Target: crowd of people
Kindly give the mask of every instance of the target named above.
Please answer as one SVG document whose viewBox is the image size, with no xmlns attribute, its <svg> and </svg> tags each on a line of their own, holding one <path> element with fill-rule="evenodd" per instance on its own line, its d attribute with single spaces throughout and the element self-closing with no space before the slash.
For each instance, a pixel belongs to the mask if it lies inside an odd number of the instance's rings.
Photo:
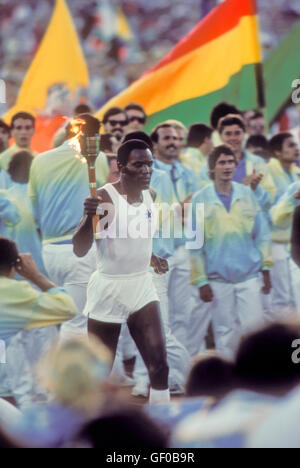
<svg viewBox="0 0 300 468">
<path fill-rule="evenodd" d="M 77 0 L 67 2 L 78 33 L 90 73 L 89 99 L 94 108 L 99 108 L 110 98 L 127 87 L 132 82 L 138 78 L 166 54 L 203 18 L 218 4 L 219 0 L 173 0 L 171 7 L 169 0 L 150 3 L 145 0 L 87 0 L 83 2 Z M 0 75 L 7 83 L 7 108 L 0 102 L 0 113 L 2 114 L 14 104 L 25 74 L 28 69 L 44 35 L 55 4 L 54 0 L 29 0 L 24 3 L 13 0 L 9 2 L 0 0 L 0 19 L 1 23 L 0 38 Z M 274 0 L 270 9 L 269 3 L 264 0 L 258 0 L 261 32 L 261 41 L 263 50 L 266 54 L 277 45 L 299 19 L 299 8 L 296 0 Z M 124 15 L 131 33 L 125 38 L 117 27 L 117 19 L 120 12 Z"/>
<path fill-rule="evenodd" d="M 0 442 L 3 446 L 66 447 L 194 447 L 299 446 L 297 422 L 293 409 L 299 398 L 300 292 L 299 219 L 300 191 L 299 128 L 269 135 L 263 113 L 257 110 L 241 111 L 231 103 L 221 102 L 211 110 L 210 125 L 198 122 L 187 128 L 178 120 L 160 122 L 149 135 L 143 131 L 148 116 L 138 103 L 108 109 L 100 123 L 86 104 L 73 110 L 74 117 L 55 134 L 52 150 L 37 155 L 30 147 L 35 131 L 35 118 L 24 111 L 14 115 L 9 126 L 0 120 L 0 339 L 7 346 L 0 365 Z M 101 136 L 95 164 L 87 163 L 88 138 L 99 134 L 101 126 Z M 285 415 L 285 423 L 281 431 L 272 430 L 272 421 Z M 88 178 L 95 173 L 96 185 Z M 89 191 L 97 188 L 97 195 L 91 196 Z M 294 213 L 293 247 L 291 240 Z"/>
</svg>

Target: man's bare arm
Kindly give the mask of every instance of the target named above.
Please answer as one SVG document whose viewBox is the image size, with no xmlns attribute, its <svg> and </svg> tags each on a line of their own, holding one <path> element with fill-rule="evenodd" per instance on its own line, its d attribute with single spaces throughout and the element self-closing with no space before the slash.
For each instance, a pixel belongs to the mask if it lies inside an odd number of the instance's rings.
<svg viewBox="0 0 300 468">
<path fill-rule="evenodd" d="M 93 216 L 96 215 L 99 204 L 104 202 L 107 203 L 111 202 L 110 198 L 105 190 L 101 189 L 97 191 L 98 195 L 98 198 L 87 198 L 84 203 L 84 214 L 76 231 L 73 237 L 73 250 L 76 256 L 81 257 L 85 256 L 88 252 L 92 246 L 94 238 L 93 227 Z"/>
</svg>

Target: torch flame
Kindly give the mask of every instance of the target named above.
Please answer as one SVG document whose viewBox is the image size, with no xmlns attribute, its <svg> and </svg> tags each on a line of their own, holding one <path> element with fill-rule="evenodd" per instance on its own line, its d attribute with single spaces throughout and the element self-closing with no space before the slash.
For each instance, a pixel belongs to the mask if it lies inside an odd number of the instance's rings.
<svg viewBox="0 0 300 468">
<path fill-rule="evenodd" d="M 70 130 L 75 136 L 71 139 L 69 141 L 69 146 L 77 152 L 78 154 L 75 155 L 75 158 L 81 160 L 82 164 L 86 164 L 87 162 L 86 158 L 82 157 L 81 155 L 80 138 L 83 132 L 82 131 L 82 126 L 86 123 L 84 120 L 77 118 L 79 119 L 73 119 L 70 123 Z"/>
</svg>

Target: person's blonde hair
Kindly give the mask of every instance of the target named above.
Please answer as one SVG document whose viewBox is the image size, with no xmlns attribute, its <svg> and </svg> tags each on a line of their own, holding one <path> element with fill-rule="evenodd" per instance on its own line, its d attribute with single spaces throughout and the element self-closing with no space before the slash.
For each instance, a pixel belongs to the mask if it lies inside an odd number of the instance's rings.
<svg viewBox="0 0 300 468">
<path fill-rule="evenodd" d="M 109 350 L 99 341 L 90 337 L 88 338 L 78 338 L 54 345 L 41 361 L 38 367 L 38 375 L 42 384 L 54 397 L 57 402 L 83 411 L 89 413 L 100 407 L 103 402 L 105 384 L 110 373 L 112 362 L 112 356 Z"/>
</svg>

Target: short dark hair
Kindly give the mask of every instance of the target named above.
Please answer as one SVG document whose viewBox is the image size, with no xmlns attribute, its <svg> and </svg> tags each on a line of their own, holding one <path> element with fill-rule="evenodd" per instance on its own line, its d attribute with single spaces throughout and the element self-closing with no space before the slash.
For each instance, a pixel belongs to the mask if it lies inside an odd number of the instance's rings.
<svg viewBox="0 0 300 468">
<path fill-rule="evenodd" d="M 247 139 L 246 146 L 245 144 L 246 149 L 252 147 L 260 147 L 268 151 L 269 149 L 269 143 L 267 138 L 263 135 L 252 135 Z"/>
<path fill-rule="evenodd" d="M 21 167 L 22 173 L 23 171 L 26 176 L 27 180 L 29 177 L 29 173 L 30 169 L 33 159 L 33 157 L 31 153 L 27 151 L 18 151 L 18 152 L 14 154 L 10 161 L 7 172 L 8 172 L 13 180 L 14 180 L 14 175 L 17 170 Z"/>
<path fill-rule="evenodd" d="M 90 106 L 86 104 L 80 104 L 75 107 L 73 112 L 75 117 L 81 114 L 91 114 L 92 112 L 91 106 Z"/>
<path fill-rule="evenodd" d="M 272 155 L 272 156 L 277 157 L 275 152 L 277 151 L 281 151 L 282 149 L 283 144 L 286 139 L 289 138 L 293 137 L 293 135 L 291 133 L 287 132 L 279 132 L 270 139 L 269 144 Z"/>
<path fill-rule="evenodd" d="M 246 126 L 241 116 L 229 114 L 229 115 L 224 117 L 221 119 L 220 120 L 218 126 L 218 132 L 221 134 L 226 126 L 237 125 L 245 132 L 246 132 Z"/>
<path fill-rule="evenodd" d="M 140 104 L 136 103 L 132 102 L 134 103 L 130 103 L 125 106 L 124 111 L 127 112 L 129 110 L 135 110 L 139 111 L 143 113 L 145 118 L 147 117 L 147 115 L 144 109 Z"/>
<path fill-rule="evenodd" d="M 236 158 L 233 151 L 229 146 L 225 145 L 219 145 L 213 150 L 208 159 L 209 173 L 211 179 L 214 180 L 214 171 L 217 161 L 222 154 L 228 155 L 232 155 L 236 162 Z"/>
<path fill-rule="evenodd" d="M 121 449 L 130 449 L 138 448 L 141 450 L 148 448 L 168 448 L 168 443 L 167 432 L 148 416 L 146 413 L 136 409 L 125 409 L 116 411 L 111 414 L 101 416 L 87 424 L 83 429 L 79 437 L 80 440 L 87 441 L 94 448 L 101 448 L 105 449 L 117 446 Z"/>
<path fill-rule="evenodd" d="M 167 123 L 160 123 L 153 129 L 150 135 L 151 140 L 153 143 L 157 143 L 158 141 L 158 130 L 161 128 L 174 128 L 171 124 Z"/>
<path fill-rule="evenodd" d="M 32 122 L 33 127 L 35 127 L 35 118 L 32 114 L 25 112 L 19 112 L 14 115 L 13 116 L 11 122 L 11 128 L 15 127 L 14 126 L 14 122 L 18 119 L 29 120 Z"/>
<path fill-rule="evenodd" d="M 0 237 L 0 274 L 1 276 L 6 275 L 8 274 L 13 266 L 15 266 L 17 260 L 19 256 L 19 253 L 16 244 L 11 240 L 5 237 L 1 236 Z"/>
<path fill-rule="evenodd" d="M 103 117 L 103 124 L 106 124 L 109 118 L 115 115 L 122 114 L 125 116 L 126 120 L 127 120 L 127 116 L 124 110 L 120 107 L 112 107 L 106 111 Z"/>
<path fill-rule="evenodd" d="M 112 152 L 112 144 L 111 139 L 113 135 L 109 133 L 101 135 L 100 144 L 100 151 L 105 152 Z"/>
<path fill-rule="evenodd" d="M 210 122 L 212 127 L 216 130 L 218 127 L 218 123 L 221 118 L 224 117 L 229 114 L 241 115 L 241 112 L 237 107 L 226 102 L 221 102 L 218 104 L 212 109 L 210 117 Z"/>
<path fill-rule="evenodd" d="M 249 121 L 252 120 L 260 118 L 264 118 L 264 114 L 260 111 L 254 111 L 254 114 L 249 117 Z"/>
<path fill-rule="evenodd" d="M 6 133 L 10 135 L 10 128 L 1 118 L 0 120 L 0 128 L 2 128 L 5 132 Z"/>
<path fill-rule="evenodd" d="M 236 354 L 236 375 L 240 381 L 241 387 L 245 386 L 256 391 L 267 389 L 272 390 L 282 387 L 292 387 L 300 382 L 300 367 L 292 362 L 292 343 L 300 338 L 300 327 L 298 322 L 288 324 L 280 323 L 270 325 L 263 329 L 252 333 L 242 339 Z"/>
<path fill-rule="evenodd" d="M 117 159 L 118 164 L 125 166 L 127 165 L 130 155 L 131 152 L 136 149 L 149 150 L 150 150 L 149 146 L 143 141 L 139 140 L 130 140 L 122 144 L 118 150 Z"/>
<path fill-rule="evenodd" d="M 144 132 L 140 131 L 134 131 L 136 132 L 131 132 L 126 135 L 123 141 L 124 144 L 126 141 L 135 140 L 139 140 L 144 141 L 148 146 L 152 153 L 153 149 L 153 144 L 150 137 Z"/>
<path fill-rule="evenodd" d="M 197 123 L 190 126 L 187 138 L 187 146 L 190 147 L 199 147 L 204 142 L 205 138 L 210 138 L 213 132 L 213 128 L 208 126 L 208 125 L 201 123 Z"/>
<path fill-rule="evenodd" d="M 81 114 L 77 116 L 77 118 L 85 122 L 82 126 L 82 132 L 87 136 L 93 136 L 99 133 L 100 127 L 100 120 L 90 114 Z M 73 131 L 72 130 L 72 121 L 67 124 L 66 129 L 66 133 L 67 139 L 73 138 L 75 135 Z"/>
<path fill-rule="evenodd" d="M 233 364 L 219 356 L 205 356 L 193 364 L 187 379 L 186 390 L 186 395 L 189 397 L 201 396 L 214 397 L 219 397 L 223 396 L 234 388 L 234 378 Z"/>
</svg>

